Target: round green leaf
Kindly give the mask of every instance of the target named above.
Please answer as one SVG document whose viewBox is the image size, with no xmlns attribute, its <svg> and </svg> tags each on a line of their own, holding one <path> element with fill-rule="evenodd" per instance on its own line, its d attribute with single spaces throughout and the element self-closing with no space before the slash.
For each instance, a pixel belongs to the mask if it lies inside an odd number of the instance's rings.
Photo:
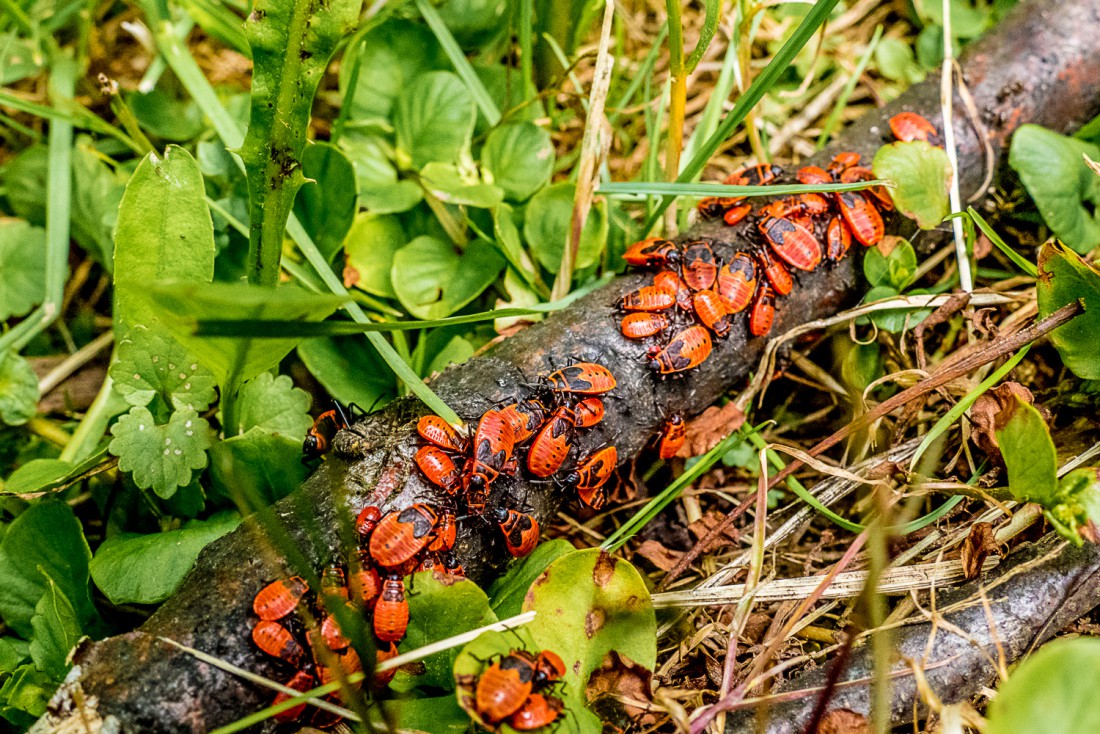
<svg viewBox="0 0 1100 734">
<path fill-rule="evenodd" d="M 408 241 L 399 219 L 394 216 L 363 212 L 357 216 L 345 239 L 346 263 L 345 279 L 351 281 L 354 286 L 374 295 L 390 298 L 396 297 L 390 277 L 394 254 Z"/>
<path fill-rule="evenodd" d="M 158 395 L 176 408 L 190 407 L 196 410 L 204 410 L 216 397 L 214 375 L 182 346 L 172 338 L 140 326 L 130 331 L 130 337 L 119 345 L 117 361 L 109 369 L 117 391 L 131 406 L 146 406 Z"/>
<path fill-rule="evenodd" d="M 1052 332 L 1051 338 L 1067 367 L 1079 377 L 1092 380 L 1100 379 L 1100 355 L 1096 348 L 1096 338 L 1100 331 L 1100 272 L 1074 252 L 1060 245 L 1047 243 L 1041 247 L 1038 260 L 1039 277 L 1037 284 L 1037 298 L 1040 316 L 1045 318 L 1062 307 L 1079 299 L 1084 300 L 1085 312 Z"/>
<path fill-rule="evenodd" d="M 206 449 L 211 445 L 209 424 L 194 409 L 188 408 L 173 412 L 167 424 L 157 426 L 148 408 L 138 406 L 133 408 L 112 427 L 111 433 L 114 437 L 109 446 L 109 451 L 118 458 L 121 471 L 132 472 L 135 483 L 142 489 L 152 488 L 160 497 L 167 498 L 173 495 L 178 487 L 190 484 L 193 471 L 204 468 L 207 463 Z"/>
<path fill-rule="evenodd" d="M 424 72 L 448 67 L 446 57 L 431 31 L 423 25 L 400 19 L 394 19 L 378 25 L 366 32 L 357 42 L 350 45 L 347 54 L 340 67 L 339 90 L 346 101 L 351 93 L 349 86 L 354 69 L 358 68 L 357 82 L 349 118 L 357 121 L 389 119 L 396 100 L 407 91 L 413 80 Z"/>
<path fill-rule="evenodd" d="M 294 204 L 294 211 L 320 251 L 330 263 L 339 250 L 341 244 L 351 225 L 357 210 L 357 178 L 354 166 L 339 148 L 324 142 L 308 145 L 302 155 L 302 170 L 307 182 L 298 190 Z"/>
<path fill-rule="evenodd" d="M 0 270 L 3 274 L 0 284 L 0 321 L 16 316 L 22 316 L 43 300 L 45 292 L 45 265 L 46 257 L 45 230 L 18 219 L 0 219 Z"/>
<path fill-rule="evenodd" d="M 889 190 L 896 207 L 902 214 L 915 220 L 922 229 L 931 229 L 938 225 L 950 211 L 948 193 L 951 177 L 950 163 L 944 151 L 924 141 L 898 142 L 883 146 L 876 152 L 873 163 L 875 177 L 894 181 L 898 185 Z"/>
<path fill-rule="evenodd" d="M 1100 640 L 1084 638 L 1058 640 L 1048 643 L 1022 663 L 1002 686 L 989 708 L 986 734 L 1034 734 L 1038 732 L 1057 732 L 1061 734 L 1090 734 L 1100 730 L 1100 709 L 1095 704 L 1095 682 L 1100 676 Z"/>
<path fill-rule="evenodd" d="M 423 199 L 423 192 L 420 186 L 413 180 L 398 180 L 398 171 L 391 160 L 392 146 L 377 136 L 350 132 L 340 139 L 340 146 L 354 165 L 359 193 L 359 205 L 375 214 L 398 213 L 410 210 Z"/>
<path fill-rule="evenodd" d="M 210 542 L 234 529 L 241 522 L 238 514 L 232 511 L 220 513 L 206 520 L 192 520 L 180 529 L 161 533 L 143 534 L 126 533 L 108 538 L 98 549 L 90 564 L 91 576 L 98 587 L 113 604 L 153 604 L 164 600 L 174 592 L 193 565 L 200 551 Z"/>
<path fill-rule="evenodd" d="M 28 362 L 20 355 L 10 352 L 2 352 L 0 356 L 0 420 L 9 425 L 21 425 L 31 419 L 36 414 L 39 391 L 38 378 Z"/>
<path fill-rule="evenodd" d="M 910 44 L 898 38 L 887 37 L 881 39 L 875 50 L 874 57 L 876 66 L 881 74 L 888 79 L 908 83 L 916 83 L 921 81 L 927 76 L 917 63 Z"/>
<path fill-rule="evenodd" d="M 541 189 L 528 203 L 525 214 L 524 235 L 535 257 L 544 268 L 553 273 L 558 271 L 570 228 L 575 190 L 575 184 L 563 182 Z M 607 236 L 608 224 L 603 208 L 597 204 L 590 211 L 581 236 L 575 268 L 580 271 L 598 263 Z"/>
<path fill-rule="evenodd" d="M 553 144 L 549 132 L 529 122 L 502 125 L 490 132 L 481 153 L 482 168 L 492 176 L 491 181 L 504 190 L 506 196 L 510 201 L 523 202 L 550 182 L 555 160 Z"/>
<path fill-rule="evenodd" d="M 475 121 L 476 107 L 462 80 L 453 72 L 435 71 L 418 76 L 407 89 L 402 90 L 394 111 L 394 127 L 396 135 L 398 163 L 404 167 L 421 168 L 430 161 L 455 162 L 463 149 L 469 145 Z"/>
<path fill-rule="evenodd" d="M 421 319 L 438 319 L 451 315 L 475 298 L 495 280 L 504 266 L 504 261 L 490 244 L 482 240 L 474 240 L 461 255 L 449 244 L 430 236 L 422 236 L 415 239 L 395 254 L 392 270 L 392 281 L 399 300 L 410 313 Z"/>
</svg>

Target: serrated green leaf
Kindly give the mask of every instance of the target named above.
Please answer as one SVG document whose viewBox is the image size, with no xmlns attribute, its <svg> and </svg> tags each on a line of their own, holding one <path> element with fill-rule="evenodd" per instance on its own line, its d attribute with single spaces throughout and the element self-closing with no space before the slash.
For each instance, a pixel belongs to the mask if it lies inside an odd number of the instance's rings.
<svg viewBox="0 0 1100 734">
<path fill-rule="evenodd" d="M 1037 409 L 1030 404 L 1015 397 L 996 417 L 996 434 L 1008 474 L 1009 489 L 1018 500 L 1026 502 L 1036 502 L 1049 509 L 1054 504 L 1057 494 L 1057 454 L 1046 423 Z"/>
<path fill-rule="evenodd" d="M 216 397 L 214 375 L 197 361 L 187 350 L 172 338 L 140 326 L 132 330 L 128 339 L 119 345 L 116 362 L 111 366 L 109 372 L 114 382 L 115 389 L 131 406 L 146 406 L 157 396 L 177 409 L 190 407 L 198 411 L 204 410 Z"/>
<path fill-rule="evenodd" d="M 157 302 L 146 297 L 148 288 L 157 281 L 167 279 L 208 282 L 213 278 L 215 249 L 212 221 L 206 204 L 204 182 L 197 163 L 185 149 L 170 145 L 163 159 L 151 152 L 142 160 L 126 188 L 120 207 L 115 243 L 115 315 L 116 333 L 121 342 L 138 325 L 151 326 L 160 314 Z"/>
<path fill-rule="evenodd" d="M 119 469 L 132 473 L 136 485 L 143 489 L 153 489 L 161 498 L 172 497 L 178 487 L 191 483 L 192 472 L 204 468 L 207 463 L 206 449 L 211 445 L 211 430 L 207 421 L 191 408 L 185 408 L 174 411 L 167 424 L 157 425 L 150 411 L 142 406 L 135 406 L 110 429 L 113 439 L 109 445 L 110 452 L 119 458 Z"/>
<path fill-rule="evenodd" d="M 514 565 L 502 576 L 496 579 L 489 588 L 489 595 L 493 610 L 499 618 L 505 619 L 521 614 L 523 601 L 531 585 L 543 572 L 550 563 L 575 549 L 572 544 L 563 539 L 553 539 L 539 544 L 533 552 Z"/>
<path fill-rule="evenodd" d="M 496 279 L 506 263 L 489 243 L 479 239 L 471 243 L 460 256 L 450 244 L 429 236 L 423 236 L 415 239 L 396 253 L 394 257 L 391 278 L 399 300 L 410 313 L 420 319 L 436 319 L 451 315 L 475 298 Z"/>
<path fill-rule="evenodd" d="M 253 67 L 250 122 L 240 153 L 246 169 L 250 202 L 250 246 L 253 256 L 249 269 L 249 283 L 272 286 L 277 282 L 282 238 L 295 195 L 304 181 L 301 163 L 314 95 L 336 45 L 354 31 L 363 0 L 329 0 L 325 2 L 299 2 L 288 0 L 260 0 L 254 4 L 245 26 L 245 35 L 252 51 Z"/>
<path fill-rule="evenodd" d="M 351 162 L 340 149 L 328 143 L 320 142 L 305 147 L 302 159 L 303 173 L 307 181 L 297 194 L 294 204 L 294 210 L 299 220 L 328 262 L 332 262 L 348 232 L 357 211 L 358 189 L 356 171 Z"/>
<path fill-rule="evenodd" d="M 526 208 L 524 226 L 524 236 L 534 256 L 542 266 L 552 273 L 558 272 L 571 224 L 575 191 L 575 183 L 562 182 L 544 188 L 532 197 Z M 608 221 L 603 207 L 598 202 L 591 209 L 581 236 L 576 263 L 576 270 L 582 270 L 596 264 L 605 245 L 608 229 Z"/>
<path fill-rule="evenodd" d="M 1050 336 L 1067 368 L 1083 379 L 1100 379 L 1100 353 L 1096 350 L 1097 336 L 1100 332 L 1100 272 L 1074 252 L 1056 244 L 1047 243 L 1041 247 L 1038 260 L 1039 274 L 1036 289 L 1040 316 L 1045 318 L 1064 306 L 1080 299 L 1084 301 L 1085 311 L 1067 323 L 1054 330 Z"/>
<path fill-rule="evenodd" d="M 895 188 L 888 189 L 898 211 L 906 216 L 915 220 L 922 229 L 931 229 L 940 224 L 950 211 L 948 194 L 951 177 L 951 169 L 946 153 L 941 149 L 923 141 L 894 142 L 881 147 L 874 156 L 873 171 L 877 178 L 893 180 L 896 184 Z"/>
<path fill-rule="evenodd" d="M 345 281 L 351 281 L 354 286 L 374 295 L 389 298 L 396 298 L 391 281 L 391 272 L 393 256 L 408 240 L 399 218 L 391 215 L 363 212 L 358 214 L 344 241 L 346 256 Z"/>
<path fill-rule="evenodd" d="M 241 521 L 236 512 L 222 512 L 206 520 L 192 520 L 178 530 L 148 534 L 125 533 L 108 538 L 100 546 L 90 564 L 91 576 L 97 586 L 113 604 L 152 604 L 161 602 L 174 592 L 192 567 L 200 551 L 209 543 L 234 529 Z"/>
<path fill-rule="evenodd" d="M 355 403 L 367 409 L 377 403 L 383 404 L 396 395 L 396 383 L 394 375 L 385 365 L 374 349 L 360 339 L 344 337 L 305 339 L 299 346 L 297 352 L 304 364 L 330 395 L 344 403 Z"/>
<path fill-rule="evenodd" d="M 247 432 L 216 443 L 210 450 L 210 475 L 214 485 L 212 492 L 235 502 L 243 502 L 250 507 L 257 497 L 267 504 L 271 504 L 291 493 L 305 480 L 310 470 L 302 464 L 302 440 L 271 433 L 259 428 L 252 428 Z"/>
<path fill-rule="evenodd" d="M 1058 732 L 1062 734 L 1089 734 L 1100 730 L 1100 709 L 1095 704 L 1095 681 L 1100 675 L 1100 640 L 1081 637 L 1052 641 L 1028 657 L 1004 682 L 989 707 L 986 734 L 1034 734 L 1038 732 Z"/>
<path fill-rule="evenodd" d="M 89 575 L 88 564 L 91 554 L 80 523 L 66 504 L 55 500 L 47 500 L 32 505 L 11 523 L 0 544 L 0 586 L 4 591 L 0 596 L 0 615 L 15 632 L 28 639 L 33 635 L 31 621 L 38 603 L 47 590 L 47 578 L 55 582 L 75 608 L 81 627 L 86 627 L 95 615 L 88 588 Z"/>
<path fill-rule="evenodd" d="M 490 182 L 502 188 L 509 200 L 519 202 L 525 201 L 550 182 L 555 160 L 553 144 L 549 132 L 529 122 L 520 122 L 500 126 L 489 133 L 481 153 L 481 166 L 491 174 Z"/>
<path fill-rule="evenodd" d="M 0 420 L 9 425 L 21 425 L 34 417 L 37 411 L 37 402 L 39 398 L 39 386 L 37 377 L 29 363 L 21 356 L 12 352 L 1 352 L 0 357 Z"/>
<path fill-rule="evenodd" d="M 431 161 L 451 163 L 457 162 L 460 152 L 469 145 L 476 117 L 476 107 L 460 78 L 451 72 L 434 71 L 419 75 L 398 97 L 394 112 L 394 126 L 396 137 L 398 163 L 403 167 L 421 168 Z"/>
<path fill-rule="evenodd" d="M 81 628 L 72 604 L 56 583 L 47 576 L 45 592 L 37 603 L 31 622 L 33 633 L 30 643 L 29 651 L 37 668 L 57 680 L 63 678 L 69 667 L 66 661 L 67 656 L 81 636 Z"/>
<path fill-rule="evenodd" d="M 46 247 L 45 230 L 18 219 L 0 219 L 0 270 L 3 274 L 0 284 L 0 322 L 14 316 L 21 316 L 27 313 L 43 300 L 45 293 L 45 275 Z"/>
<path fill-rule="evenodd" d="M 352 93 L 349 87 L 353 70 L 358 67 L 357 83 L 350 113 L 350 120 L 389 120 L 396 100 L 406 93 L 415 78 L 428 71 L 446 69 L 448 62 L 433 34 L 424 25 L 401 19 L 394 19 L 370 29 L 363 34 L 357 43 L 351 45 L 340 68 L 340 93 L 346 101 Z"/>
<path fill-rule="evenodd" d="M 244 433 L 255 427 L 271 433 L 278 433 L 301 443 L 312 423 L 309 413 L 311 398 L 304 390 L 295 387 L 291 378 L 285 375 L 274 376 L 271 372 L 264 372 L 244 384 L 240 390 L 237 409 L 240 424 L 230 434 Z"/>
<path fill-rule="evenodd" d="M 492 208 L 502 203 L 504 196 L 502 189 L 489 183 L 482 182 L 476 175 L 465 175 L 453 164 L 437 162 L 429 162 L 421 170 L 421 181 L 431 194 L 446 204 L 471 206 L 481 208 Z"/>
</svg>

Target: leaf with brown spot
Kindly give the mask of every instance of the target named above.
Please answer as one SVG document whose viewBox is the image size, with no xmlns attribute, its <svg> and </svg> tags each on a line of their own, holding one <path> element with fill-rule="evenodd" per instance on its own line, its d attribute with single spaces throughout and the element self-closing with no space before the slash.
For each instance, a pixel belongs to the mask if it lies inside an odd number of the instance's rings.
<svg viewBox="0 0 1100 734">
<path fill-rule="evenodd" d="M 972 439 L 992 460 L 1000 464 L 1002 459 L 1000 450 L 995 433 L 997 415 L 1013 403 L 1013 398 L 1017 397 L 1028 403 L 1033 403 L 1033 396 L 1029 389 L 1017 382 L 1007 382 L 980 396 L 971 407 L 970 416 L 973 426 Z"/>
<path fill-rule="evenodd" d="M 676 456 L 684 458 L 701 455 L 710 450 L 743 424 L 745 419 L 744 413 L 732 401 L 721 407 L 711 406 L 686 424 L 686 441 Z"/>
<path fill-rule="evenodd" d="M 674 568 L 684 553 L 669 549 L 663 544 L 656 540 L 649 539 L 644 541 L 637 550 L 636 553 L 650 562 L 662 571 L 669 572 Z"/>
<path fill-rule="evenodd" d="M 961 560 L 964 573 L 967 580 L 972 580 L 978 576 L 987 557 L 999 548 L 994 536 L 991 523 L 986 522 L 979 522 L 972 526 L 961 548 Z"/>
<path fill-rule="evenodd" d="M 637 665 L 627 657 L 615 651 L 610 651 L 599 668 L 593 672 L 589 680 L 586 691 L 587 698 L 591 701 L 607 698 L 607 704 L 618 709 L 621 716 L 633 720 L 635 726 L 642 727 L 650 726 L 657 722 L 655 717 L 639 706 L 631 705 L 631 701 L 646 704 L 652 703 L 651 691 L 652 673 L 643 666 Z M 607 717 L 606 706 L 601 706 L 601 713 Z"/>
<path fill-rule="evenodd" d="M 821 734 L 868 734 L 871 729 L 865 716 L 848 709 L 835 709 L 826 713 L 822 718 L 817 730 Z"/>
</svg>

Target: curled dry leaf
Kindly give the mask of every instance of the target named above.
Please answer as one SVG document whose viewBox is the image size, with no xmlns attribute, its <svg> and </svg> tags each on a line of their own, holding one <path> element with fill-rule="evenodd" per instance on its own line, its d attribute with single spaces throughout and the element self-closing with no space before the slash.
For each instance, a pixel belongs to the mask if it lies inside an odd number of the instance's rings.
<svg viewBox="0 0 1100 734">
<path fill-rule="evenodd" d="M 686 441 L 676 456 L 684 458 L 701 455 L 710 450 L 743 424 L 745 419 L 744 413 L 732 401 L 721 407 L 712 406 L 703 411 L 700 415 L 687 423 L 686 430 Z"/>
<path fill-rule="evenodd" d="M 822 718 L 817 730 L 821 734 L 866 734 L 870 732 L 870 726 L 865 716 L 848 709 L 835 709 L 826 713 Z"/>
<path fill-rule="evenodd" d="M 663 571 L 668 572 L 674 568 L 684 553 L 669 549 L 663 544 L 656 540 L 650 539 L 644 541 L 635 553 L 649 561 L 655 566 Z"/>
<path fill-rule="evenodd" d="M 716 527 L 721 524 L 726 514 L 712 510 L 706 513 L 698 520 L 688 525 L 688 530 L 699 540 L 703 539 Z M 710 547 L 703 550 L 704 554 L 726 542 L 734 543 L 738 542 L 739 536 L 737 529 L 732 527 L 727 529 L 713 541 Z"/>
<path fill-rule="evenodd" d="M 971 408 L 970 417 L 973 424 L 972 437 L 976 444 L 995 462 L 1001 463 L 1001 455 L 995 433 L 995 421 L 998 414 L 1013 402 L 1015 396 L 1028 403 L 1034 403 L 1034 398 L 1029 389 L 1016 382 L 1007 382 L 980 396 Z"/>
<path fill-rule="evenodd" d="M 599 699 L 605 699 L 599 707 L 602 713 L 608 713 L 606 709 L 608 704 L 620 708 L 622 715 L 632 720 L 636 726 L 642 728 L 653 725 L 657 720 L 646 708 L 652 701 L 651 687 L 652 683 L 652 673 L 643 666 L 635 663 L 629 658 L 615 651 L 610 651 L 605 657 L 600 667 L 592 672 L 586 688 L 586 695 L 589 701 L 595 702 Z"/>
<path fill-rule="evenodd" d="M 966 580 L 972 580 L 978 576 L 987 557 L 998 549 L 991 524 L 986 521 L 973 524 L 961 549 L 961 561 Z"/>
</svg>

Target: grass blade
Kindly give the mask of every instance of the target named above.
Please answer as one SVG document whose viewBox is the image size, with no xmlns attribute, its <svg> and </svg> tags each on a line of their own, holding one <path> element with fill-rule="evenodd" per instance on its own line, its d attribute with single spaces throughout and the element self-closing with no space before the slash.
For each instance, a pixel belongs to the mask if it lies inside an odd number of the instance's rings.
<svg viewBox="0 0 1100 734">
<path fill-rule="evenodd" d="M 1038 277 L 1037 267 L 1018 253 L 1008 245 L 972 206 L 967 208 L 967 213 L 975 224 L 990 240 L 1000 250 L 1015 264 L 1024 272 L 1032 277 Z"/>
<path fill-rule="evenodd" d="M 712 196 L 741 197 L 796 195 L 814 192 L 829 193 L 860 190 L 880 185 L 890 187 L 894 187 L 894 182 L 882 179 L 850 183 L 822 184 L 809 185 L 791 184 L 768 186 L 753 186 L 682 182 L 620 182 L 604 183 L 596 193 L 614 197 L 635 196 L 666 196 L 677 197 L 681 196 L 702 197 Z"/>
</svg>

